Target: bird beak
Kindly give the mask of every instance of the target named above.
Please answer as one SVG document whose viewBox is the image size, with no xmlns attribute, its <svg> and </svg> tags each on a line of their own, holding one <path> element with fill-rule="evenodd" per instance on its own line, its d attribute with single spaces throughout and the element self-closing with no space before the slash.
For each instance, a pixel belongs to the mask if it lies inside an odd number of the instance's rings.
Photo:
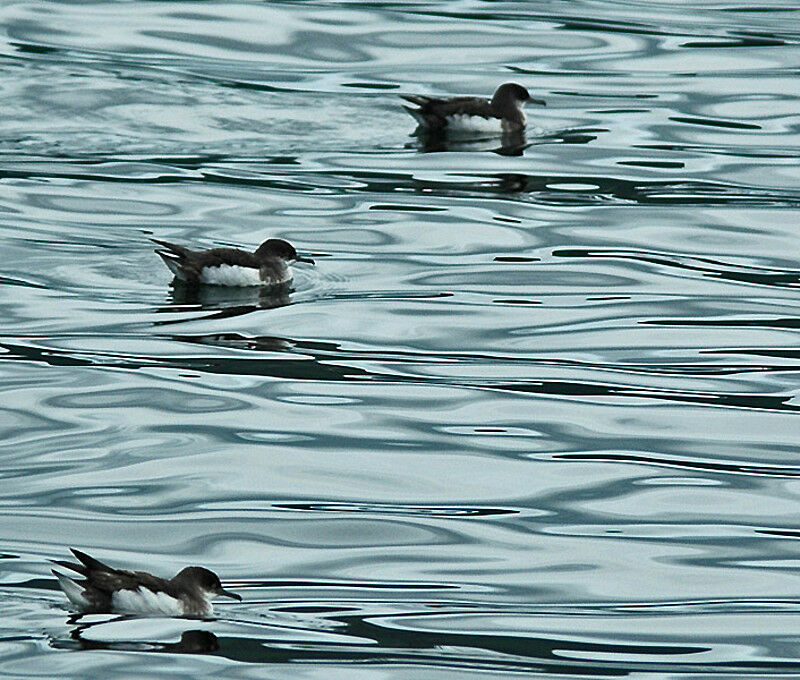
<svg viewBox="0 0 800 680">
<path fill-rule="evenodd" d="M 315 266 L 315 262 L 312 258 L 304 257 L 298 255 L 295 259 L 296 261 L 309 263 Z"/>
<path fill-rule="evenodd" d="M 544 100 L 533 98 L 529 98 L 527 102 L 545 107 L 546 107 L 546 103 Z"/>
<path fill-rule="evenodd" d="M 241 602 L 243 598 L 239 595 L 221 588 L 217 591 L 217 595 L 224 596 Z"/>
</svg>

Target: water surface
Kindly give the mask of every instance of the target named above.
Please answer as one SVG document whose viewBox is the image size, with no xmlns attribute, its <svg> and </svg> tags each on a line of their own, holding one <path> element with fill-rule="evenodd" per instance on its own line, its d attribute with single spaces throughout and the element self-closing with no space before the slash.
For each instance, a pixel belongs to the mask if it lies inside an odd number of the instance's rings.
<svg viewBox="0 0 800 680">
<path fill-rule="evenodd" d="M 799 676 L 798 517 L 800 190 L 797 64 L 800 57 L 800 12 L 793 3 L 554 2 L 346 3 L 304 2 L 62 2 L 8 2 L 2 11 L 0 144 L 0 371 L 1 675 L 8 677 L 372 678 Z M 245 603 L 221 601 L 211 622 L 70 615 L 49 569 L 72 545 L 117 565 L 170 575 L 189 563 L 212 567 Z M 317 267 L 298 267 L 292 292 L 174 288 L 148 236 L 201 246 L 255 246 L 268 236 L 285 238 L 317 259 Z M 522 83 L 549 105 L 531 109 L 524 139 L 427 139 L 416 136 L 398 94 L 487 94 L 507 79 Z"/>
</svg>

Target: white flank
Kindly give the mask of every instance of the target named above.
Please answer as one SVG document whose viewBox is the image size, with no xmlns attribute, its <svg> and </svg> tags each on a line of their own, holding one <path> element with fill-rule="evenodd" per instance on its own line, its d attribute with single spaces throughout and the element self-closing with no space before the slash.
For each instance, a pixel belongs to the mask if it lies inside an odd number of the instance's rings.
<svg viewBox="0 0 800 680">
<path fill-rule="evenodd" d="M 83 588 L 73 580 L 67 576 L 53 570 L 54 575 L 58 578 L 59 585 L 71 603 L 81 609 L 88 609 L 92 604 L 83 596 Z"/>
<path fill-rule="evenodd" d="M 486 118 L 479 116 L 475 116 L 460 114 L 446 117 L 448 130 L 454 132 L 484 132 L 499 133 L 503 131 L 502 121 L 497 118 Z"/>
<path fill-rule="evenodd" d="M 261 280 L 259 270 L 254 268 L 223 264 L 216 267 L 206 267 L 202 270 L 200 279 L 202 283 L 212 285 L 231 286 L 240 287 L 264 285 L 265 282 Z"/>
<path fill-rule="evenodd" d="M 113 593 L 112 598 L 112 607 L 115 612 L 153 616 L 180 616 L 184 614 L 183 607 L 180 601 L 163 592 L 157 593 L 143 587 L 133 590 L 120 590 Z"/>
</svg>

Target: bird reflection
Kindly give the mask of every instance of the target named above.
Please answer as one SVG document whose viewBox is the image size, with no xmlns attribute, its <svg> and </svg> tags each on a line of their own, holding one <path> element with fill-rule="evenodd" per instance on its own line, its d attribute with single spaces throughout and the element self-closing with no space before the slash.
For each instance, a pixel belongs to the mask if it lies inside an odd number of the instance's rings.
<svg viewBox="0 0 800 680">
<path fill-rule="evenodd" d="M 225 306 L 250 304 L 265 308 L 273 308 L 289 304 L 289 294 L 292 290 L 290 285 L 237 287 L 219 286 L 188 285 L 176 280 L 170 290 L 169 303 L 175 305 L 198 305 L 204 309 L 212 309 Z"/>
<path fill-rule="evenodd" d="M 176 341 L 209 346 L 242 349 L 264 352 L 280 352 L 291 351 L 298 347 L 306 346 L 307 350 L 309 344 L 318 345 L 329 345 L 338 349 L 338 345 L 331 343 L 303 343 L 289 339 L 279 337 L 265 336 L 248 337 L 237 333 L 216 333 L 214 334 L 186 335 L 177 334 L 166 336 Z"/>
<path fill-rule="evenodd" d="M 178 641 L 174 642 L 148 641 L 113 641 L 88 639 L 83 635 L 86 630 L 97 624 L 85 624 L 76 626 L 70 633 L 70 639 L 56 638 L 50 641 L 51 647 L 58 649 L 100 650 L 121 651 L 141 651 L 161 653 L 202 654 L 218 651 L 220 646 L 217 636 L 210 631 L 195 629 L 185 630 Z M 131 617 L 121 617 L 114 621 L 123 620 Z"/>
<path fill-rule="evenodd" d="M 171 286 L 166 306 L 160 307 L 157 311 L 163 313 L 181 311 L 209 310 L 216 312 L 204 317 L 211 319 L 235 317 L 258 310 L 278 308 L 290 304 L 290 294 L 293 290 L 290 284 L 266 287 L 237 287 L 188 285 L 176 280 Z M 154 325 L 165 325 L 184 322 L 185 318 L 158 322 Z"/>
<path fill-rule="evenodd" d="M 526 148 L 530 145 L 527 141 L 524 129 L 504 132 L 499 137 L 499 147 L 497 135 L 486 137 L 464 134 L 456 134 L 419 128 L 414 133 L 415 140 L 408 144 L 407 148 L 416 148 L 421 152 L 425 153 L 451 151 L 453 152 L 488 151 L 501 155 L 510 156 L 521 156 Z"/>
<path fill-rule="evenodd" d="M 413 134 L 414 140 L 406 145 L 406 148 L 415 148 L 424 153 L 451 151 L 456 152 L 487 151 L 506 156 L 521 156 L 526 149 L 536 144 L 550 144 L 554 143 L 571 144 L 587 144 L 597 139 L 598 134 L 609 131 L 603 128 L 570 128 L 538 133 L 531 142 L 527 140 L 525 130 L 508 131 L 499 136 L 500 145 L 498 147 L 498 136 L 479 136 L 462 133 L 449 133 L 419 128 Z"/>
</svg>

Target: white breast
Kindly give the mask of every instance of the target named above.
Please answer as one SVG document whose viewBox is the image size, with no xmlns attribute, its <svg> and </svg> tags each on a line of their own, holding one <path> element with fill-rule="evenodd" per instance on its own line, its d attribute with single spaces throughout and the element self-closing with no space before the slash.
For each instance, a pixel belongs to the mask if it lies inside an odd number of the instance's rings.
<svg viewBox="0 0 800 680">
<path fill-rule="evenodd" d="M 146 588 L 141 587 L 135 590 L 120 590 L 113 593 L 112 598 L 112 606 L 115 612 L 152 616 L 182 616 L 184 612 L 183 607 L 180 601 L 163 592 L 154 592 Z"/>
<path fill-rule="evenodd" d="M 216 267 L 207 267 L 203 268 L 200 278 L 202 283 L 211 285 L 232 286 L 258 286 L 264 284 L 259 275 L 259 270 L 254 268 L 223 264 Z"/>
<path fill-rule="evenodd" d="M 499 133 L 503 131 L 501 120 L 497 118 L 487 118 L 462 114 L 458 114 L 446 117 L 448 130 L 455 132 L 484 132 Z"/>
<path fill-rule="evenodd" d="M 278 271 L 273 271 L 268 277 L 266 281 L 262 281 L 262 284 L 267 285 L 278 285 L 287 283 L 293 279 L 293 272 L 290 266 L 285 263 L 281 263 Z"/>
</svg>

